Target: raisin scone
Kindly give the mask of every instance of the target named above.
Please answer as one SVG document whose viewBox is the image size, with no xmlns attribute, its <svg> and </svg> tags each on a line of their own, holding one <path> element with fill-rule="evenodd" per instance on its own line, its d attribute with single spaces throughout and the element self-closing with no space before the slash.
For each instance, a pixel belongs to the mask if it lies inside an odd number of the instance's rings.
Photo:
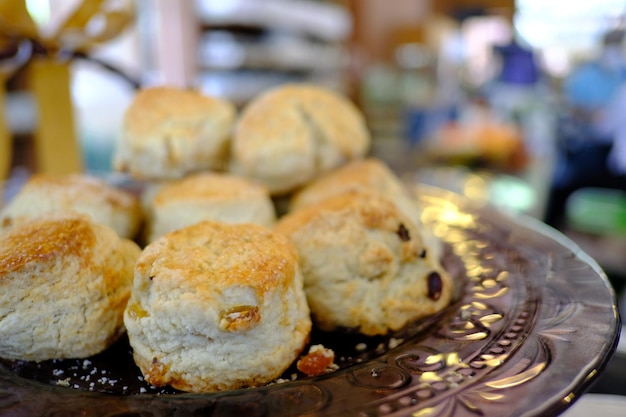
<svg viewBox="0 0 626 417">
<path fill-rule="evenodd" d="M 232 224 L 204 221 L 164 235 L 146 247 L 136 265 L 133 290 L 124 318 L 135 361 L 147 381 L 156 386 L 168 385 L 188 392 L 207 392 L 263 385 L 279 377 L 296 359 L 308 341 L 311 328 L 310 312 L 305 298 L 296 250 L 287 238 L 264 227 L 252 224 Z"/>
<path fill-rule="evenodd" d="M 121 133 L 117 142 L 113 159 L 113 166 L 116 171 L 128 173 L 131 177 L 144 180 L 156 180 L 181 178 L 189 173 L 206 170 L 224 170 L 227 163 L 232 130 L 236 115 L 236 108 L 231 102 L 224 99 L 209 96 L 197 91 L 165 86 L 141 89 L 136 95 L 125 113 Z"/>
<path fill-rule="evenodd" d="M 366 335 L 383 335 L 401 328 L 413 321 L 436 313 L 449 304 L 453 294 L 452 279 L 422 239 L 419 228 L 389 200 L 379 194 L 355 191 L 334 196 L 286 215 L 278 221 L 275 230 L 288 236 L 298 249 L 304 281 L 304 286 L 314 322 L 323 330 L 354 329 Z"/>
<path fill-rule="evenodd" d="M 124 333 L 123 315 L 131 290 L 134 265 L 140 254 L 140 248 L 132 241 L 120 238 L 111 228 L 94 222 L 86 216 L 75 214 L 46 214 L 40 218 L 15 226 L 0 235 L 0 358 L 36 361 L 66 358 L 85 358 L 105 350 Z"/>
<path fill-rule="evenodd" d="M 286 194 L 320 175 L 349 161 L 363 157 L 369 149 L 371 138 L 363 116 L 358 108 L 345 97 L 325 88 L 308 84 L 286 84 L 267 91 L 255 98 L 245 107 L 236 123 L 232 140 L 230 170 L 234 173 L 258 180 L 265 184 L 273 195 Z"/>
</svg>

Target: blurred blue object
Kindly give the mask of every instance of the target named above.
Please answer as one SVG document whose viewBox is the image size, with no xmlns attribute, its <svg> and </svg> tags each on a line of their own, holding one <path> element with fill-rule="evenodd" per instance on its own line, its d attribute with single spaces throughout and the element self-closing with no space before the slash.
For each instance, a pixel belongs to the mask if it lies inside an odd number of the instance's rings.
<svg viewBox="0 0 626 417">
<path fill-rule="evenodd" d="M 513 42 L 507 45 L 495 47 L 495 51 L 502 57 L 502 68 L 497 80 L 502 83 L 521 85 L 535 84 L 539 78 L 539 70 L 534 57 L 534 53 L 530 50 L 523 47 L 516 42 Z"/>
<path fill-rule="evenodd" d="M 600 62 L 589 62 L 582 65 L 572 72 L 571 76 L 566 79 L 564 85 L 564 90 L 567 101 L 572 105 L 586 109 L 594 109 L 606 106 L 622 83 L 626 78 L 626 70 L 614 70 L 605 66 Z"/>
<path fill-rule="evenodd" d="M 602 48 L 598 57 L 588 62 L 583 63 L 576 68 L 565 81 L 564 88 L 565 97 L 571 105 L 587 110 L 593 110 L 605 107 L 614 96 L 619 87 L 626 79 L 626 58 L 623 50 L 624 30 L 608 30 L 602 40 Z"/>
</svg>

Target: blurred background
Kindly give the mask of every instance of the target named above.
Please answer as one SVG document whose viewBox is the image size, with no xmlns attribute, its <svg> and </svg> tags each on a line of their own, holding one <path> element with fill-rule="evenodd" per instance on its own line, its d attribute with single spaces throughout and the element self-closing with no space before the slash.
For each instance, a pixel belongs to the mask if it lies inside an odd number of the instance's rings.
<svg viewBox="0 0 626 417">
<path fill-rule="evenodd" d="M 372 154 L 381 158 L 408 181 L 433 184 L 534 217 L 562 231 L 596 259 L 606 271 L 617 292 L 622 295 L 626 281 L 626 0 L 571 1 L 567 0 L 5 0 L 0 0 L 0 178 L 9 190 L 33 172 L 110 171 L 110 158 L 125 110 L 138 87 L 163 84 L 200 89 L 205 93 L 230 99 L 240 107 L 263 90 L 285 82 L 306 81 L 328 86 L 348 95 L 363 110 L 374 138 Z"/>
</svg>

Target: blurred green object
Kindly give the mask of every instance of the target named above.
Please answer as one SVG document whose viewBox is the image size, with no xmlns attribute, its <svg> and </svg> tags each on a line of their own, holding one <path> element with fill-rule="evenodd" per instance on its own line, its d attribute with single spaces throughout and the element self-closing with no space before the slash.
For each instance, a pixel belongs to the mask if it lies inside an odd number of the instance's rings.
<svg viewBox="0 0 626 417">
<path fill-rule="evenodd" d="M 580 231 L 586 232 L 598 235 L 626 235 L 626 192 L 621 190 L 604 188 L 585 187 L 577 190 L 571 194 L 566 203 L 566 218 L 569 226 Z"/>
</svg>

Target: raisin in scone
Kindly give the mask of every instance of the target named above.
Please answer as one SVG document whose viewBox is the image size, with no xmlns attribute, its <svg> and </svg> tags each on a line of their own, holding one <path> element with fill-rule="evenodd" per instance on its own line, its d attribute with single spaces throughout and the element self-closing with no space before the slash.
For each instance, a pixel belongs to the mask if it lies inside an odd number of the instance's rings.
<svg viewBox="0 0 626 417">
<path fill-rule="evenodd" d="M 328 89 L 308 84 L 286 84 L 265 92 L 254 99 L 245 107 L 236 123 L 232 141 L 230 171 L 260 181 L 265 184 L 273 195 L 285 194 L 321 175 L 349 161 L 363 157 L 369 149 L 371 138 L 362 114 L 356 106 L 345 97 Z"/>
<path fill-rule="evenodd" d="M 280 376 L 298 356 L 308 341 L 311 328 L 310 314 L 303 290 L 296 249 L 286 237 L 261 226 L 250 224 L 243 225 L 204 221 L 164 235 L 146 247 L 136 265 L 133 290 L 124 318 L 135 361 L 147 381 L 156 386 L 168 385 L 184 391 L 201 392 L 235 389 L 263 385 Z"/>
<path fill-rule="evenodd" d="M 192 172 L 207 170 L 223 170 L 227 162 L 232 129 L 236 115 L 236 109 L 232 103 L 220 98 L 208 96 L 196 91 L 172 87 L 162 86 L 142 89 L 137 93 L 124 116 L 122 132 L 117 142 L 113 159 L 113 166 L 116 171 L 128 173 L 132 177 L 144 180 L 155 180 L 180 178 Z"/>
<path fill-rule="evenodd" d="M 205 220 L 211 220 L 229 223 L 251 223 L 272 228 L 276 220 L 275 210 L 267 188 L 250 180 L 225 173 L 214 173 L 206 172 L 191 175 L 180 180 L 176 180 L 161 186 L 148 204 L 146 217 L 148 232 L 147 241 L 152 242 L 162 235 L 180 228 Z"/>
<path fill-rule="evenodd" d="M 298 249 L 304 281 L 304 286 L 314 322 L 322 329 L 330 330 L 346 328 L 355 329 L 366 335 L 383 335 L 402 328 L 410 322 L 438 312 L 450 303 L 453 292 L 453 284 L 450 277 L 422 239 L 419 228 L 390 201 L 379 194 L 356 191 L 338 195 L 288 214 L 278 221 L 275 230 L 288 236 Z"/>
<path fill-rule="evenodd" d="M 120 237 L 132 239 L 138 233 L 142 220 L 142 213 L 138 197 L 121 189 L 114 187 L 103 179 L 86 174 L 53 175 L 49 174 L 37 174 L 30 177 L 18 193 L 0 212 L 0 229 L 6 229 L 33 219 L 50 212 L 76 212 L 87 215 L 94 221 L 108 226 L 115 230 Z"/>
<path fill-rule="evenodd" d="M 0 358 L 37 361 L 65 358 L 85 358 L 106 350 L 124 331 L 123 314 L 131 290 L 134 265 L 141 251 L 134 242 L 121 238 L 109 227 L 94 222 L 85 216 L 69 214 L 47 214 L 36 220 L 15 226 L 0 235 Z"/>
</svg>

